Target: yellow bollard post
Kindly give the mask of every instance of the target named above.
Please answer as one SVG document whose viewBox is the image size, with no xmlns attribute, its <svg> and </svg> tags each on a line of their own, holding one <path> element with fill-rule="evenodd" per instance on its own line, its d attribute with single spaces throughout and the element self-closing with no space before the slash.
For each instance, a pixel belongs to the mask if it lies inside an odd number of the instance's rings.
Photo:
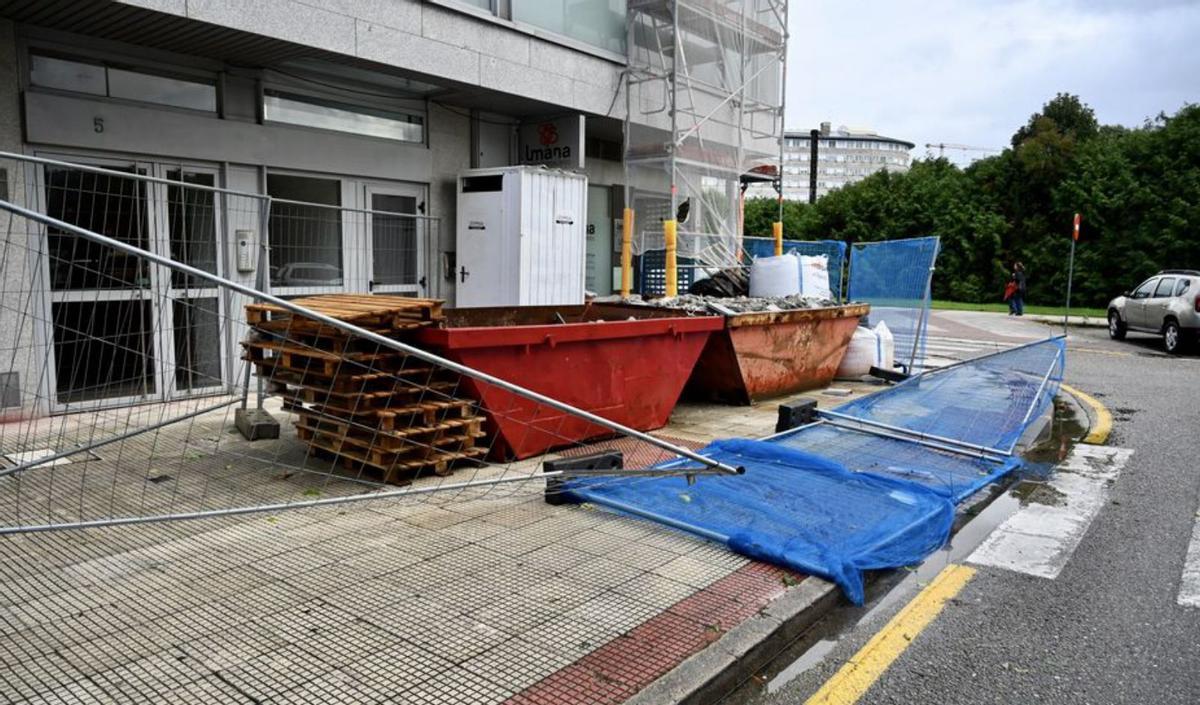
<svg viewBox="0 0 1200 705">
<path fill-rule="evenodd" d="M 677 249 L 677 223 L 676 219 L 664 220 L 665 256 L 665 296 L 674 297 L 678 295 Z"/>
<path fill-rule="evenodd" d="M 632 236 L 634 221 L 634 212 L 632 208 L 625 207 L 623 211 L 621 257 L 621 298 L 630 298 L 632 287 Z"/>
<path fill-rule="evenodd" d="M 775 256 L 781 256 L 783 253 L 783 225 L 781 221 L 772 222 L 772 229 L 774 240 L 774 252 Z"/>
</svg>

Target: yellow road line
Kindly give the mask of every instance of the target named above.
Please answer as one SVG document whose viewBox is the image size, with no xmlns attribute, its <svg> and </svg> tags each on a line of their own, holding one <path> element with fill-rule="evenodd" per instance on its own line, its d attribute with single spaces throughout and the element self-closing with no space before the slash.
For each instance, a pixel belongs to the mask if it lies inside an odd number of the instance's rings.
<svg viewBox="0 0 1200 705">
<path fill-rule="evenodd" d="M 1111 433 L 1112 425 L 1112 415 L 1103 404 L 1093 397 L 1069 385 L 1062 383 L 1061 388 L 1091 408 L 1094 417 L 1088 434 L 1081 441 L 1085 443 L 1101 445 L 1106 443 Z"/>
<path fill-rule="evenodd" d="M 858 701 L 921 632 L 943 609 L 947 601 L 957 595 L 975 574 L 975 569 L 953 563 L 945 568 L 880 631 L 873 636 L 840 670 L 806 701 L 806 705 L 851 705 Z"/>
</svg>

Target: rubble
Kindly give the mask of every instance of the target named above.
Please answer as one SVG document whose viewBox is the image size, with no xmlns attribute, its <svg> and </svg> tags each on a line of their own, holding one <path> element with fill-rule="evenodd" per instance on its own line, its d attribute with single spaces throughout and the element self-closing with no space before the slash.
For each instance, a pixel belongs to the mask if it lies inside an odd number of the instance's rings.
<svg viewBox="0 0 1200 705">
<path fill-rule="evenodd" d="M 677 296 L 645 299 L 635 294 L 624 300 L 617 296 L 596 298 L 595 302 L 615 301 L 630 304 L 680 309 L 693 313 L 706 313 L 710 312 L 727 313 L 772 312 L 826 307 L 838 305 L 832 299 L 799 295 L 793 295 L 782 297 L 751 297 L 747 296 L 721 297 L 687 294 Z"/>
</svg>

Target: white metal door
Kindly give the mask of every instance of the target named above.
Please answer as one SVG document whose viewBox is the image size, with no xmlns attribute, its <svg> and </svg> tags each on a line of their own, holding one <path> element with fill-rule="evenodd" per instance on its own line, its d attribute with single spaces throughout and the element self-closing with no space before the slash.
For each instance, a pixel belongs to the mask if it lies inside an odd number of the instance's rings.
<svg viewBox="0 0 1200 705">
<path fill-rule="evenodd" d="M 425 271 L 426 245 L 426 225 L 419 212 L 424 199 L 424 189 L 414 185 L 367 185 L 365 189 L 365 202 L 369 212 L 366 219 L 369 246 L 363 248 L 367 253 L 368 290 L 377 294 L 425 295 L 427 289 L 427 275 Z M 394 217 L 382 213 L 397 213 Z"/>
<path fill-rule="evenodd" d="M 518 274 L 511 268 L 515 263 L 510 262 L 509 251 L 515 245 L 507 240 L 511 237 L 515 239 L 519 234 L 506 232 L 509 215 L 505 212 L 502 185 L 503 175 L 475 177 L 462 177 L 466 192 L 459 195 L 458 203 L 456 249 L 457 269 L 455 273 L 456 291 L 455 302 L 457 307 L 476 307 L 518 304 L 516 288 Z M 472 185 L 474 179 L 480 180 L 476 186 Z"/>
<path fill-rule="evenodd" d="M 163 358 L 162 388 L 173 398 L 218 392 L 225 388 L 224 335 L 228 335 L 223 299 L 218 289 L 206 281 L 175 271 L 163 271 L 159 275 L 163 293 L 157 329 Z M 157 184 L 158 213 L 156 251 L 174 260 L 222 276 L 220 238 L 222 220 L 221 203 L 217 193 L 193 186 L 218 186 L 217 169 L 189 166 L 159 166 L 157 175 L 180 185 Z"/>
</svg>

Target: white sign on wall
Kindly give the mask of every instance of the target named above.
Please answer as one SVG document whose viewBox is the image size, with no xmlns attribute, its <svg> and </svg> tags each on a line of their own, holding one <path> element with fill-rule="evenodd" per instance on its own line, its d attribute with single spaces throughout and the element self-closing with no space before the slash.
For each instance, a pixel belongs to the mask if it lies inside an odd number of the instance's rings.
<svg viewBox="0 0 1200 705">
<path fill-rule="evenodd" d="M 585 117 L 581 114 L 544 120 L 534 120 L 521 123 L 519 131 L 519 159 L 522 164 L 544 165 L 564 169 L 584 169 L 584 149 Z"/>
</svg>

